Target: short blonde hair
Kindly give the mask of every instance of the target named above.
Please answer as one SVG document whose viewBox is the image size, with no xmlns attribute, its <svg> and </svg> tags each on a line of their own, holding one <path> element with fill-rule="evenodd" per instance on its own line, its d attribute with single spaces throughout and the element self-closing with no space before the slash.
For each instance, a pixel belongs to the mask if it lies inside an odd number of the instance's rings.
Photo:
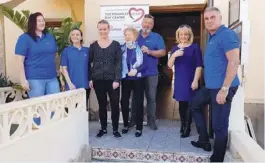
<svg viewBox="0 0 265 163">
<path fill-rule="evenodd" d="M 135 37 L 137 38 L 139 34 L 139 32 L 136 28 L 131 27 L 125 28 L 124 31 L 124 36 L 127 31 L 128 31 L 132 32 Z"/>
<path fill-rule="evenodd" d="M 185 28 L 187 29 L 189 34 L 189 38 L 188 43 L 191 44 L 193 43 L 194 39 L 194 35 L 190 26 L 186 25 L 181 25 L 176 31 L 176 43 L 180 43 L 179 35 L 180 31 L 181 30 Z"/>
</svg>

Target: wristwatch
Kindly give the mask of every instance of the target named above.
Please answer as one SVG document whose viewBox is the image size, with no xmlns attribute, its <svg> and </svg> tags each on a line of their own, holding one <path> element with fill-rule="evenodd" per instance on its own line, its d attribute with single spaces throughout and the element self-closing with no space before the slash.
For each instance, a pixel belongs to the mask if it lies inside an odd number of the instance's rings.
<svg viewBox="0 0 265 163">
<path fill-rule="evenodd" d="M 221 90 L 226 92 L 227 91 L 229 90 L 229 87 L 227 87 L 223 86 L 221 89 Z"/>
</svg>

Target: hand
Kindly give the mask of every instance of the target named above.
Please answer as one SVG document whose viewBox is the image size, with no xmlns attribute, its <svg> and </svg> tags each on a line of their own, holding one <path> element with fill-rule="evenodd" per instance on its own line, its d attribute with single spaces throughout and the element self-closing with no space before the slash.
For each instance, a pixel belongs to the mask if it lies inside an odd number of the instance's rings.
<svg viewBox="0 0 265 163">
<path fill-rule="evenodd" d="M 26 91 L 30 91 L 30 89 L 29 84 L 27 80 L 25 80 L 21 82 L 21 84 L 22 88 Z"/>
<path fill-rule="evenodd" d="M 61 84 L 61 91 L 65 91 L 65 85 L 64 81 L 60 80 Z"/>
<path fill-rule="evenodd" d="M 141 49 L 143 53 L 151 54 L 150 53 L 152 52 L 147 48 L 149 47 L 143 46 L 142 45 Z"/>
<path fill-rule="evenodd" d="M 91 81 L 93 80 L 89 81 L 89 86 L 92 90 L 94 88 L 93 85 L 93 81 Z"/>
<path fill-rule="evenodd" d="M 113 82 L 113 88 L 114 90 L 118 88 L 119 86 L 119 82 Z"/>
<path fill-rule="evenodd" d="M 76 89 L 76 86 L 72 83 L 69 84 L 69 89 L 72 90 Z"/>
<path fill-rule="evenodd" d="M 131 69 L 129 73 L 128 72 L 128 76 L 132 76 L 130 77 L 135 76 L 136 76 L 137 72 L 137 70 L 135 69 Z"/>
<path fill-rule="evenodd" d="M 175 57 L 183 56 L 184 52 L 182 50 L 178 50 L 174 52 L 173 55 Z"/>
<path fill-rule="evenodd" d="M 219 91 L 216 97 L 216 100 L 218 104 L 224 104 L 226 102 L 226 98 L 228 94 L 228 90 L 224 91 L 225 90 L 219 90 Z"/>
<path fill-rule="evenodd" d="M 198 89 L 198 81 L 193 81 L 191 86 L 192 90 L 194 90 Z"/>
</svg>

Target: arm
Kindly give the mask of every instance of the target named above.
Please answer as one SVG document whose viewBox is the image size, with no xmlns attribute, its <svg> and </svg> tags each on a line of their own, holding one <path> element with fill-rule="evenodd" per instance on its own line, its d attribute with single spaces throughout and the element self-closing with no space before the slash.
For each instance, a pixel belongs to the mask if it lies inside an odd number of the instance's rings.
<svg viewBox="0 0 265 163">
<path fill-rule="evenodd" d="M 228 61 L 226 75 L 225 79 L 223 83 L 223 87 L 229 88 L 231 84 L 235 78 L 237 74 L 238 68 L 240 63 L 239 54 L 240 53 L 239 46 L 239 39 L 236 33 L 232 31 L 231 31 L 227 33 L 225 38 L 224 38 L 222 43 L 225 54 Z"/>
<path fill-rule="evenodd" d="M 226 70 L 226 75 L 225 79 L 223 83 L 223 87 L 229 88 L 232 82 L 236 76 L 237 74 L 240 61 L 239 58 L 239 48 L 236 48 L 231 50 L 227 52 L 226 51 L 226 56 L 228 60 L 227 71 Z"/>
<path fill-rule="evenodd" d="M 197 82 L 199 81 L 201 77 L 202 67 L 202 61 L 203 63 L 202 58 L 202 53 L 199 46 L 197 44 L 196 47 L 195 51 L 196 61 L 196 68 L 193 82 Z"/>
<path fill-rule="evenodd" d="M 27 80 L 25 76 L 25 72 L 24 65 L 25 56 L 19 55 L 17 55 L 18 65 L 20 76 L 20 80 L 21 84 L 25 81 Z"/>
<path fill-rule="evenodd" d="M 155 41 L 157 41 L 157 49 L 159 50 L 150 50 L 149 55 L 156 57 L 162 57 L 166 55 L 166 50 L 164 49 L 166 49 L 163 38 L 161 38 L 163 37 L 159 35 L 158 38 L 159 39 Z"/>
<path fill-rule="evenodd" d="M 68 58 L 66 49 L 64 49 L 61 56 L 61 60 L 62 74 L 63 74 L 68 85 L 69 86 L 73 85 L 73 84 L 69 76 L 68 69 L 67 71 L 68 62 Z"/>
<path fill-rule="evenodd" d="M 92 77 L 92 68 L 91 64 L 92 64 L 94 59 L 94 55 L 93 44 L 91 44 L 89 50 L 89 54 L 88 69 L 88 81 L 92 80 L 91 75 Z"/>
<path fill-rule="evenodd" d="M 182 56 L 183 55 L 183 51 L 181 50 L 176 50 L 176 49 L 174 46 L 171 50 L 171 55 L 168 61 L 168 64 L 167 64 L 169 68 L 172 68 L 174 66 L 176 58 Z"/>
<path fill-rule="evenodd" d="M 116 50 L 116 60 L 115 75 L 115 80 L 113 81 L 118 82 L 119 82 L 121 78 L 121 74 L 122 62 L 122 51 L 120 47 L 119 43 L 117 43 Z"/>
</svg>

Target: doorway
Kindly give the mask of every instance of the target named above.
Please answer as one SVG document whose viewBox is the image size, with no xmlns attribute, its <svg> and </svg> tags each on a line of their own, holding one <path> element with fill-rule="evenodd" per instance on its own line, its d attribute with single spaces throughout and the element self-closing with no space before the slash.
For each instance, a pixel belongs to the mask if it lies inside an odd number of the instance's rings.
<svg viewBox="0 0 265 163">
<path fill-rule="evenodd" d="M 187 24 L 187 25 L 191 26 L 194 36 L 194 43 L 196 43 L 201 47 L 203 47 L 203 33 L 202 12 L 205 8 L 206 4 L 198 5 L 181 5 L 164 7 L 150 7 L 150 13 L 155 17 L 155 21 L 153 31 L 159 33 L 163 38 L 165 43 L 166 49 L 166 53 L 168 54 L 175 43 L 175 33 L 179 26 L 183 24 Z M 173 98 L 173 84 L 174 82 L 173 69 L 169 69 L 167 66 L 168 56 L 168 55 L 159 59 L 159 63 L 158 67 L 159 73 L 159 80 L 157 94 L 157 118 L 162 119 L 175 120 L 179 120 L 178 108 L 178 104 Z"/>
</svg>

